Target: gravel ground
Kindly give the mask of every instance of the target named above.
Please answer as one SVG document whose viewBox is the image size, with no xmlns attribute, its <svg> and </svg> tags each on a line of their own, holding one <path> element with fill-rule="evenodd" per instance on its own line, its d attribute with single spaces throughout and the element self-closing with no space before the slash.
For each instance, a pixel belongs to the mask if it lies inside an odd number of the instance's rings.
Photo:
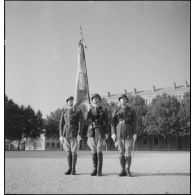
<svg viewBox="0 0 195 195">
<path fill-rule="evenodd" d="M 78 193 L 87 194 L 99 193 L 124 194 L 167 194 L 171 193 L 182 194 L 190 194 L 190 152 L 148 152 L 136 151 L 132 163 L 131 169 L 133 177 L 119 177 L 118 174 L 120 171 L 120 166 L 118 158 L 118 152 L 114 151 L 110 152 L 104 150 L 103 171 L 103 177 L 91 176 L 89 175 L 92 170 L 91 151 L 79 151 L 79 154 L 77 164 L 77 175 L 63 175 L 67 168 L 66 156 L 63 151 L 55 151 L 51 152 L 43 151 L 23 151 L 17 152 L 5 151 L 5 193 L 24 194 L 63 194 L 70 193 L 74 194 Z"/>
</svg>

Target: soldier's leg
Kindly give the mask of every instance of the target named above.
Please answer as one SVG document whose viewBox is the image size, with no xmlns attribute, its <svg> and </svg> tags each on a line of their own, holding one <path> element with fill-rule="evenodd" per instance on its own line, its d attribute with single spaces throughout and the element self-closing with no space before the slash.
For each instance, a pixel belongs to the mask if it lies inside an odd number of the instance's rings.
<svg viewBox="0 0 195 195">
<path fill-rule="evenodd" d="M 67 154 L 67 159 L 68 169 L 65 173 L 65 175 L 67 175 L 71 174 L 72 168 L 72 156 L 70 144 L 70 140 L 68 139 L 64 139 L 63 147 L 65 151 Z"/>
<path fill-rule="evenodd" d="M 78 143 L 77 138 L 72 138 L 71 140 L 71 144 L 72 158 L 72 170 L 71 174 L 74 175 L 76 175 L 76 167 L 77 159 L 78 147 Z"/>
<path fill-rule="evenodd" d="M 102 153 L 103 149 L 103 145 L 105 138 L 99 138 L 98 141 L 97 145 L 97 149 L 98 163 L 97 175 L 100 176 L 102 176 L 102 172 L 103 158 L 103 151 Z"/>
<path fill-rule="evenodd" d="M 97 151 L 97 147 L 93 137 L 89 137 L 88 139 L 88 143 L 87 141 L 89 148 L 90 146 L 90 148 L 92 152 L 92 158 L 93 170 L 91 174 L 91 176 L 95 176 L 97 173 L 97 168 L 98 160 Z"/>
<path fill-rule="evenodd" d="M 120 138 L 119 137 L 117 141 L 118 143 L 118 149 L 120 154 L 119 158 L 121 167 L 121 173 L 120 171 L 119 176 L 125 176 L 126 175 L 125 168 L 125 161 L 126 163 L 125 158 L 125 151 L 124 140 L 123 140 Z"/>
<path fill-rule="evenodd" d="M 131 162 L 132 159 L 131 154 L 131 149 L 133 141 L 133 139 L 126 139 L 125 142 L 125 151 L 126 165 L 126 172 L 127 176 L 132 177 L 130 170 Z"/>
</svg>

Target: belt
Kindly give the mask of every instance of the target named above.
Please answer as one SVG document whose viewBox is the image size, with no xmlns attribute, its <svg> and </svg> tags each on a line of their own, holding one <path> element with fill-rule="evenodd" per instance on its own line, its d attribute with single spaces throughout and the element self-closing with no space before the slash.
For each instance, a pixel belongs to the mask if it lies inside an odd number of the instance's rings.
<svg viewBox="0 0 195 195">
<path fill-rule="evenodd" d="M 120 119 L 119 124 L 131 124 L 129 121 L 121 120 Z"/>
<path fill-rule="evenodd" d="M 93 127 L 95 128 L 96 127 L 100 127 L 104 125 L 102 124 L 95 124 L 93 121 Z"/>
</svg>

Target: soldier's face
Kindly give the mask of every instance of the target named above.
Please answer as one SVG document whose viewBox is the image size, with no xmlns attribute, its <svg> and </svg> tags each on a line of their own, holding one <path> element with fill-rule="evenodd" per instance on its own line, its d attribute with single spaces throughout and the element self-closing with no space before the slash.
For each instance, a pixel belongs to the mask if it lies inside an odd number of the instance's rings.
<svg viewBox="0 0 195 195">
<path fill-rule="evenodd" d="M 125 105 L 127 103 L 127 99 L 125 98 L 120 98 L 120 103 L 121 105 Z"/>
<path fill-rule="evenodd" d="M 68 100 L 67 104 L 70 106 L 74 105 L 73 104 L 73 100 L 71 99 L 72 100 Z"/>
<path fill-rule="evenodd" d="M 93 101 L 94 104 L 98 104 L 100 101 L 98 97 L 94 97 L 92 101 Z"/>
</svg>

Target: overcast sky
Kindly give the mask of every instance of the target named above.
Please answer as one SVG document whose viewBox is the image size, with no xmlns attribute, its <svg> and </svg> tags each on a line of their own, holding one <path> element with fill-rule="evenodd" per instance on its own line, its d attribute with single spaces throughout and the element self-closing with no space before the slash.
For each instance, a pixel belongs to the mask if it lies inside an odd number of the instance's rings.
<svg viewBox="0 0 195 195">
<path fill-rule="evenodd" d="M 74 94 L 74 88 L 76 79 L 77 61 L 77 51 L 79 39 L 79 25 L 82 24 L 83 31 L 87 46 L 86 53 L 87 67 L 89 82 L 90 93 L 96 92 L 104 96 L 109 90 L 111 93 L 123 93 L 123 88 L 132 91 L 134 87 L 141 90 L 148 89 L 152 89 L 152 85 L 156 85 L 156 87 L 163 87 L 172 86 L 174 81 L 179 85 L 183 85 L 185 80 L 190 81 L 190 2 L 186 1 L 147 1 L 143 2 L 139 1 L 124 1 L 120 2 L 114 1 L 101 2 L 83 1 L 85 2 L 43 1 L 28 2 L 22 1 L 5 1 L 5 24 L 6 46 L 5 71 L 5 91 L 9 98 L 11 98 L 19 105 L 31 105 L 36 112 L 39 108 L 44 117 L 64 105 L 66 97 Z"/>
</svg>

